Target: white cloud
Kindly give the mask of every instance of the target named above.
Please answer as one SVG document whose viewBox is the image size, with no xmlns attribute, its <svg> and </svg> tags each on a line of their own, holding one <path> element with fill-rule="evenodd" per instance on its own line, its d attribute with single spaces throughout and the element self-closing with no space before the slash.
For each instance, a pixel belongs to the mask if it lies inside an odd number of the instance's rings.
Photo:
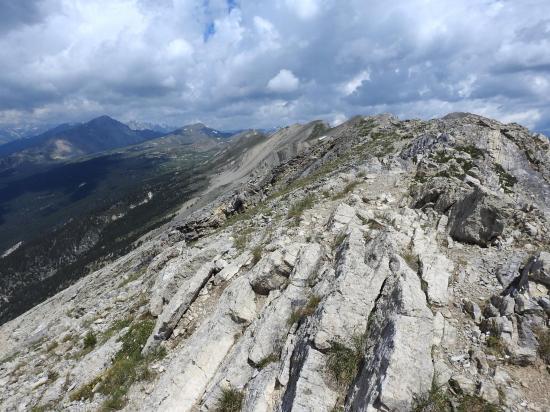
<svg viewBox="0 0 550 412">
<path fill-rule="evenodd" d="M 184 38 L 178 38 L 173 40 L 167 45 L 166 49 L 168 57 L 172 59 L 183 58 L 191 56 L 193 52 L 193 48 Z"/>
<path fill-rule="evenodd" d="M 279 93 L 286 93 L 295 91 L 298 87 L 300 82 L 298 78 L 291 71 L 286 69 L 282 69 L 279 73 L 268 82 L 267 87 L 270 90 Z"/>
<path fill-rule="evenodd" d="M 296 14 L 299 18 L 304 19 L 309 19 L 316 16 L 319 11 L 319 4 L 318 0 L 286 0 L 286 4 L 288 8 Z"/>
<path fill-rule="evenodd" d="M 351 79 L 340 86 L 340 88 L 344 95 L 348 96 L 354 92 L 362 85 L 364 81 L 370 81 L 370 75 L 367 70 L 363 70 Z"/>
<path fill-rule="evenodd" d="M 348 118 L 345 114 L 341 113 L 336 113 L 330 122 L 331 126 L 334 127 L 339 125 L 345 122 Z"/>
</svg>

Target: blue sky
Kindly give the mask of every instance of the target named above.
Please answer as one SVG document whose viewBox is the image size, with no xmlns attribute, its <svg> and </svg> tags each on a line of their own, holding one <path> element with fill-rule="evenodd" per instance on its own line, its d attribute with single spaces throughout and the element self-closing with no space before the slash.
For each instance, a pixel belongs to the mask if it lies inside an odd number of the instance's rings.
<svg viewBox="0 0 550 412">
<path fill-rule="evenodd" d="M 392 2 L 375 0 L 51 0 L 0 0 L 0 125 L 53 123 L 84 120 L 105 113 L 124 121 L 133 119 L 179 125 L 200 120 L 217 128 L 270 127 L 320 118 L 336 124 L 355 114 L 390 112 L 404 118 L 432 118 L 454 111 L 470 111 L 508 122 L 515 121 L 550 135 L 550 2 L 546 0 L 397 0 Z"/>
</svg>

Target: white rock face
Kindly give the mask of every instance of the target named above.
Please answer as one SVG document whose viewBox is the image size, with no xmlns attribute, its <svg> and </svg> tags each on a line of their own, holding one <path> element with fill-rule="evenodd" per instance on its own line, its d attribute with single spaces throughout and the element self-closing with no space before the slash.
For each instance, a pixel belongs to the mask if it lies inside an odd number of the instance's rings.
<svg viewBox="0 0 550 412">
<path fill-rule="evenodd" d="M 448 300 L 448 289 L 449 279 L 454 268 L 454 264 L 438 250 L 438 246 L 435 238 L 436 234 L 435 232 L 430 235 L 426 235 L 421 229 L 416 229 L 413 241 L 413 252 L 420 258 L 420 274 L 422 278 L 427 284 L 427 292 L 429 303 L 439 306 L 445 305 Z"/>
<path fill-rule="evenodd" d="M 234 321 L 230 315 L 231 307 L 239 306 L 248 307 L 255 297 L 248 294 L 241 294 L 238 290 L 242 287 L 239 283 L 234 283 L 226 289 L 220 300 L 218 308 L 199 328 L 186 343 L 184 350 L 171 362 L 166 371 L 160 378 L 159 382 L 148 399 L 145 408 L 151 408 L 155 410 L 183 411 L 190 410 L 198 401 L 218 368 L 242 332 L 242 325 Z M 176 387 L 181 389 L 177 391 L 171 390 Z"/>
<path fill-rule="evenodd" d="M 360 373 L 346 406 L 346 410 L 355 411 L 365 411 L 380 405 L 389 410 L 411 410 L 413 396 L 424 393 L 431 387 L 433 375 L 433 366 L 430 353 L 433 337 L 433 316 L 426 304 L 426 300 L 421 288 L 419 278 L 411 271 L 407 269 L 387 279 L 374 311 L 373 320 L 367 335 L 367 361 Z"/>
<path fill-rule="evenodd" d="M 322 304 L 319 313 L 319 325 L 314 340 L 315 347 L 322 350 L 329 349 L 332 340 L 350 344 L 353 336 L 362 334 L 366 328 L 367 320 L 376 298 L 384 281 L 390 272 L 389 263 L 389 257 L 383 243 L 374 245 L 367 251 L 363 234 L 356 225 L 351 224 L 348 229 L 347 236 L 340 248 L 336 269 L 336 275 L 332 289 L 326 299 Z M 377 257 L 367 265 L 364 260 L 368 253 Z"/>
</svg>

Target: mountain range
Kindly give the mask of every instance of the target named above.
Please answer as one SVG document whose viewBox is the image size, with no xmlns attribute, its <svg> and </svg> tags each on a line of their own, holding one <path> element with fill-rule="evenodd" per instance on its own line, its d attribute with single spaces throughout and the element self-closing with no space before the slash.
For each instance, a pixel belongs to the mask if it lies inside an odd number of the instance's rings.
<svg viewBox="0 0 550 412">
<path fill-rule="evenodd" d="M 31 206 L 58 200 L 58 210 L 47 212 L 63 223 L 53 230 L 45 229 L 0 259 L 0 403 L 5 410 L 72 411 L 78 410 L 279 412 L 284 411 L 514 412 L 550 410 L 548 391 L 550 358 L 550 143 L 547 137 L 514 123 L 506 124 L 469 113 L 455 113 L 433 120 L 400 120 L 393 115 L 357 116 L 334 128 L 321 121 L 286 126 L 268 135 L 252 129 L 228 137 L 197 123 L 159 138 L 66 161 L 34 177 L 46 185 L 58 178 L 62 186 L 36 192 L 33 202 L 22 193 L 12 199 L 23 206 L 31 224 L 41 221 Z M 27 188 L 36 180 L 18 183 Z"/>
<path fill-rule="evenodd" d="M 62 124 L 39 135 L 29 138 L 16 140 L 0 146 L 0 159 L 6 164 L 12 167 L 22 164 L 32 164 L 53 162 L 66 160 L 103 151 L 140 143 L 153 138 L 159 137 L 162 133 L 149 130 L 132 130 L 126 125 L 107 116 L 102 116 L 85 123 L 79 124 Z"/>
</svg>

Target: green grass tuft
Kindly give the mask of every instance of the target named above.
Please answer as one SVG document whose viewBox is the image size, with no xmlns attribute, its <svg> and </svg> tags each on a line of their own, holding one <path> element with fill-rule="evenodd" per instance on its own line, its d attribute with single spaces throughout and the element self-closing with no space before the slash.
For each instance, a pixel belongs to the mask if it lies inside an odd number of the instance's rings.
<svg viewBox="0 0 550 412">
<path fill-rule="evenodd" d="M 256 366 L 260 370 L 264 368 L 268 365 L 275 362 L 278 362 L 280 358 L 278 354 L 274 353 L 272 353 L 260 361 Z"/>
<path fill-rule="evenodd" d="M 263 246 L 261 245 L 257 245 L 259 246 L 254 247 L 252 251 L 252 257 L 253 255 L 252 264 L 254 265 L 259 262 L 263 254 Z"/>
<path fill-rule="evenodd" d="M 126 395 L 132 384 L 138 381 L 151 379 L 153 376 L 149 369 L 149 364 L 154 361 L 160 359 L 166 355 L 165 349 L 161 347 L 158 351 L 146 356 L 142 356 L 141 351 L 147 340 L 154 328 L 155 322 L 149 319 L 145 319 L 132 324 L 127 332 L 120 340 L 122 343 L 122 347 L 115 357 L 112 365 L 103 375 L 96 378 L 73 393 L 70 398 L 74 400 L 92 399 L 93 395 L 92 389 L 99 383 L 97 391 L 101 393 L 107 397 L 103 405 L 103 410 L 118 410 L 124 408 L 127 402 Z"/>
<path fill-rule="evenodd" d="M 353 337 L 353 347 L 350 348 L 340 343 L 334 342 L 329 352 L 327 367 L 333 379 L 342 387 L 349 387 L 349 386 L 357 374 L 359 366 L 364 358 L 364 354 L 365 336 L 361 335 L 357 335 Z"/>
<path fill-rule="evenodd" d="M 287 217 L 295 220 L 296 223 L 298 223 L 300 218 L 303 214 L 305 210 L 311 209 L 314 206 L 316 198 L 313 194 L 309 194 L 304 197 L 295 203 L 291 206 L 288 212 Z"/>
<path fill-rule="evenodd" d="M 452 407 L 450 398 L 446 390 L 441 386 L 437 386 L 435 379 L 429 392 L 423 396 L 419 397 L 414 400 L 412 412 L 452 412 Z"/>
<path fill-rule="evenodd" d="M 215 408 L 215 412 L 240 412 L 242 403 L 244 396 L 242 392 L 234 388 L 228 388 L 222 390 L 222 395 Z"/>
<path fill-rule="evenodd" d="M 358 180 L 350 182 L 343 188 L 344 189 L 340 192 L 335 194 L 332 198 L 333 200 L 337 200 L 343 198 L 348 194 L 354 190 L 356 186 L 357 186 L 362 182 Z"/>
<path fill-rule="evenodd" d="M 289 327 L 295 323 L 299 322 L 306 317 L 311 316 L 315 311 L 317 307 L 321 301 L 321 298 L 313 294 L 309 299 L 306 305 L 293 311 L 290 316 L 288 320 Z"/>
<path fill-rule="evenodd" d="M 90 349 L 94 347 L 97 343 L 97 339 L 95 335 L 92 331 L 89 331 L 85 336 L 83 340 L 83 347 L 86 349 Z"/>
</svg>

